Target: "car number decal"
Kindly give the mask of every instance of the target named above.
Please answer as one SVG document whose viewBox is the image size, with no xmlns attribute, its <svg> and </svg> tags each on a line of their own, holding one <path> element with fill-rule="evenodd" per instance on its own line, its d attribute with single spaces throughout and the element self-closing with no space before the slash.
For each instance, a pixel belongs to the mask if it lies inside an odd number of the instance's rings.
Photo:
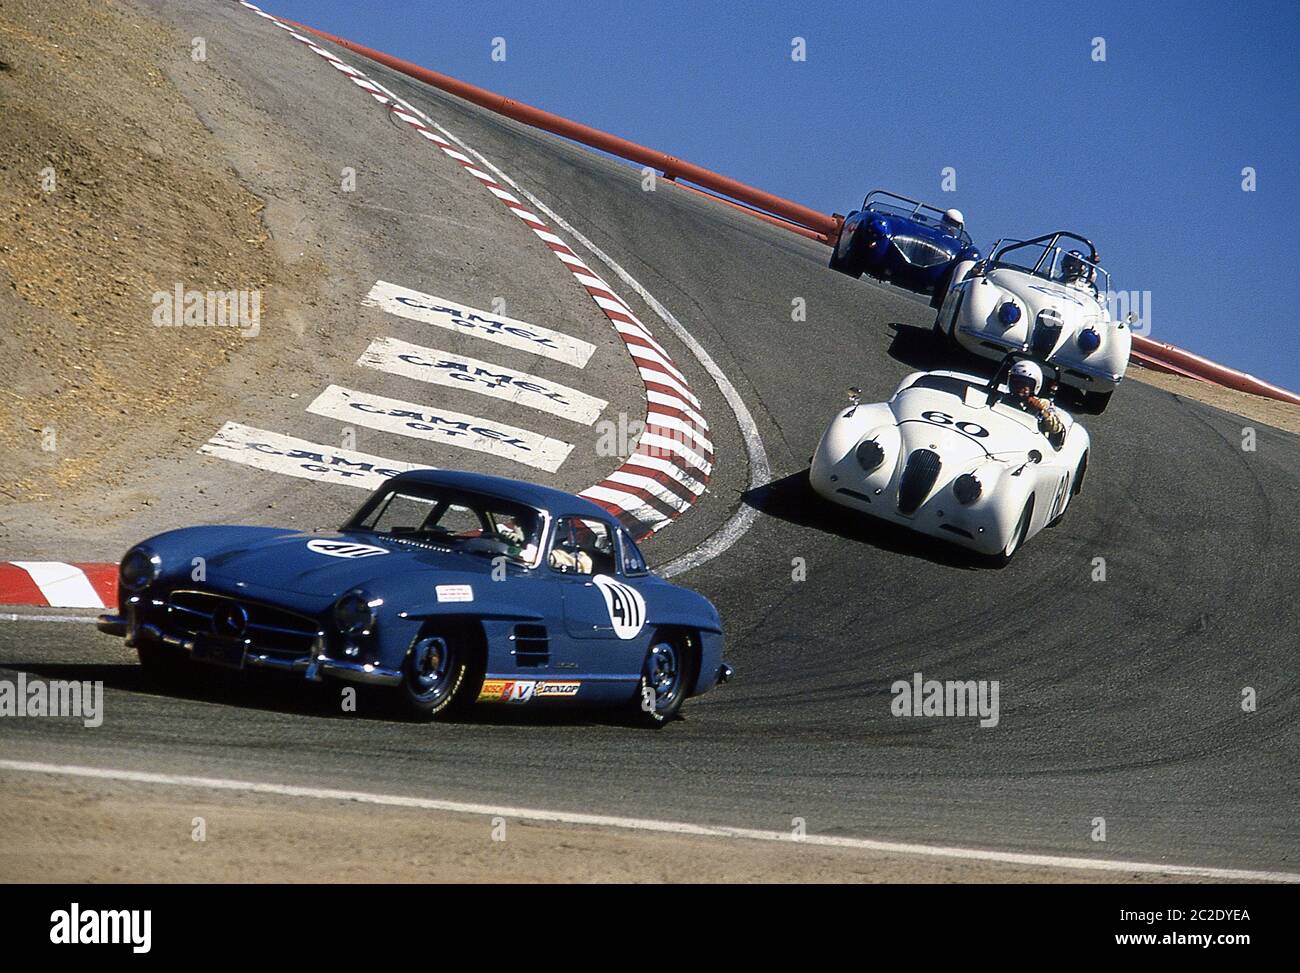
<svg viewBox="0 0 1300 973">
<path fill-rule="evenodd" d="M 360 558 L 387 554 L 389 551 L 381 547 L 361 543 L 317 539 L 307 542 L 307 548 L 313 552 L 333 557 L 346 558 Z"/>
<path fill-rule="evenodd" d="M 626 640 L 635 638 L 641 632 L 646 620 L 646 607 L 644 599 L 640 593 L 628 585 L 603 575 L 593 576 L 593 581 L 600 590 L 604 598 L 614 632 L 619 639 Z"/>
<path fill-rule="evenodd" d="M 958 431 L 968 436 L 979 438 L 989 437 L 990 433 L 987 429 L 973 422 L 963 420 L 955 422 L 951 415 L 937 410 L 930 410 L 921 414 L 921 418 L 931 423 L 953 427 Z"/>
</svg>

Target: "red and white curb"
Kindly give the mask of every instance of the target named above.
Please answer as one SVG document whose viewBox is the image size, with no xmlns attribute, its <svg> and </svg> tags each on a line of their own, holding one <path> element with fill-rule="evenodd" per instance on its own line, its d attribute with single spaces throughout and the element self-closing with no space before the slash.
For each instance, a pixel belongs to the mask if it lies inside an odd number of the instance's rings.
<svg viewBox="0 0 1300 973">
<path fill-rule="evenodd" d="M 117 564 L 15 561 L 0 563 L 0 604 L 18 604 L 70 608 L 100 608 L 117 605 Z"/>
<path fill-rule="evenodd" d="M 644 385 L 647 402 L 644 429 L 627 461 L 604 479 L 579 494 L 612 512 L 638 537 L 657 531 L 687 510 L 706 489 L 714 461 L 713 446 L 708 437 L 708 423 L 700 413 L 700 404 L 683 373 L 626 302 L 535 213 L 447 138 L 434 129 L 431 120 L 384 87 L 288 25 L 245 0 L 237 2 L 277 26 L 325 60 L 422 137 L 459 164 L 538 236 L 569 270 L 615 328 L 637 366 Z"/>
<path fill-rule="evenodd" d="M 638 368 L 647 400 L 644 428 L 630 456 L 615 471 L 578 494 L 608 510 L 639 539 L 662 528 L 689 509 L 705 491 L 713 469 L 714 452 L 700 404 L 684 374 L 642 321 L 613 288 L 534 212 L 439 131 L 423 113 L 307 37 L 245 0 L 237 1 L 309 48 L 470 174 L 540 238 L 572 274 L 612 324 Z M 50 562 L 0 562 L 0 604 L 98 608 L 116 605 L 117 565 Z"/>
</svg>

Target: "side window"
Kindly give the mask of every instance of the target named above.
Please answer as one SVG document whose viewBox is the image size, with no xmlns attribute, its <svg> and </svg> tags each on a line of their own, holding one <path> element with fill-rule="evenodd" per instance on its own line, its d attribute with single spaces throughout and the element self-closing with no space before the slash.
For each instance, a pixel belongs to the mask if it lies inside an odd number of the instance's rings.
<svg viewBox="0 0 1300 973">
<path fill-rule="evenodd" d="M 548 560 L 551 568 L 565 574 L 591 575 L 613 572 L 613 556 L 612 539 L 608 525 L 601 521 L 576 517 L 566 517 L 559 520 Z"/>
<path fill-rule="evenodd" d="M 643 556 L 630 535 L 626 530 L 620 529 L 619 533 L 621 553 L 622 574 L 629 576 L 643 575 L 649 572 Z"/>
</svg>

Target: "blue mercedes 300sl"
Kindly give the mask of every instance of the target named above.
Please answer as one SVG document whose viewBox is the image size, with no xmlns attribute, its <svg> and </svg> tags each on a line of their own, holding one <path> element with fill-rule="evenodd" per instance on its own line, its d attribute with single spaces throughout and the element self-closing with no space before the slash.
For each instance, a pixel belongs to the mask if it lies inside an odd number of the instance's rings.
<svg viewBox="0 0 1300 973">
<path fill-rule="evenodd" d="M 99 628 L 136 648 L 142 664 L 164 675 L 210 666 L 269 669 L 388 687 L 413 715 L 431 719 L 461 710 L 476 702 L 535 705 L 574 703 L 620 706 L 654 726 L 675 718 L 685 698 L 703 693 L 732 674 L 722 659 L 723 636 L 718 612 L 706 598 L 653 576 L 627 529 L 601 507 L 566 492 L 497 477 L 455 471 L 417 470 L 388 479 L 339 532 L 315 534 L 269 527 L 201 526 L 166 532 L 134 546 L 120 563 L 119 612 L 100 616 Z"/>
<path fill-rule="evenodd" d="M 851 212 L 845 219 L 829 262 L 831 268 L 856 278 L 865 273 L 915 292 L 931 295 L 932 306 L 938 307 L 946 296 L 952 271 L 962 260 L 978 261 L 980 256 L 964 226 L 964 217 L 956 208 L 943 211 L 922 202 L 882 190 L 874 190 L 866 196 L 861 210 Z"/>
</svg>

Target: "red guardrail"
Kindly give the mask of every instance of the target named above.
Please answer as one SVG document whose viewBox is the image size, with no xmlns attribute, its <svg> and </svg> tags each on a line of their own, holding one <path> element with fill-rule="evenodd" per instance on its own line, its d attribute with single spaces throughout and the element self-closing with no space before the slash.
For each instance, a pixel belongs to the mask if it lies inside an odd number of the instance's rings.
<svg viewBox="0 0 1300 973">
<path fill-rule="evenodd" d="M 494 112 L 631 161 L 660 170 L 680 188 L 693 189 L 676 180 L 687 180 L 712 192 L 703 194 L 771 223 L 832 246 L 836 242 L 842 217 L 828 215 L 664 153 L 587 126 L 304 24 L 277 17 L 285 23 Z M 1299 394 L 1162 342 L 1134 335 L 1132 359 L 1148 367 L 1299 405 Z"/>
</svg>

